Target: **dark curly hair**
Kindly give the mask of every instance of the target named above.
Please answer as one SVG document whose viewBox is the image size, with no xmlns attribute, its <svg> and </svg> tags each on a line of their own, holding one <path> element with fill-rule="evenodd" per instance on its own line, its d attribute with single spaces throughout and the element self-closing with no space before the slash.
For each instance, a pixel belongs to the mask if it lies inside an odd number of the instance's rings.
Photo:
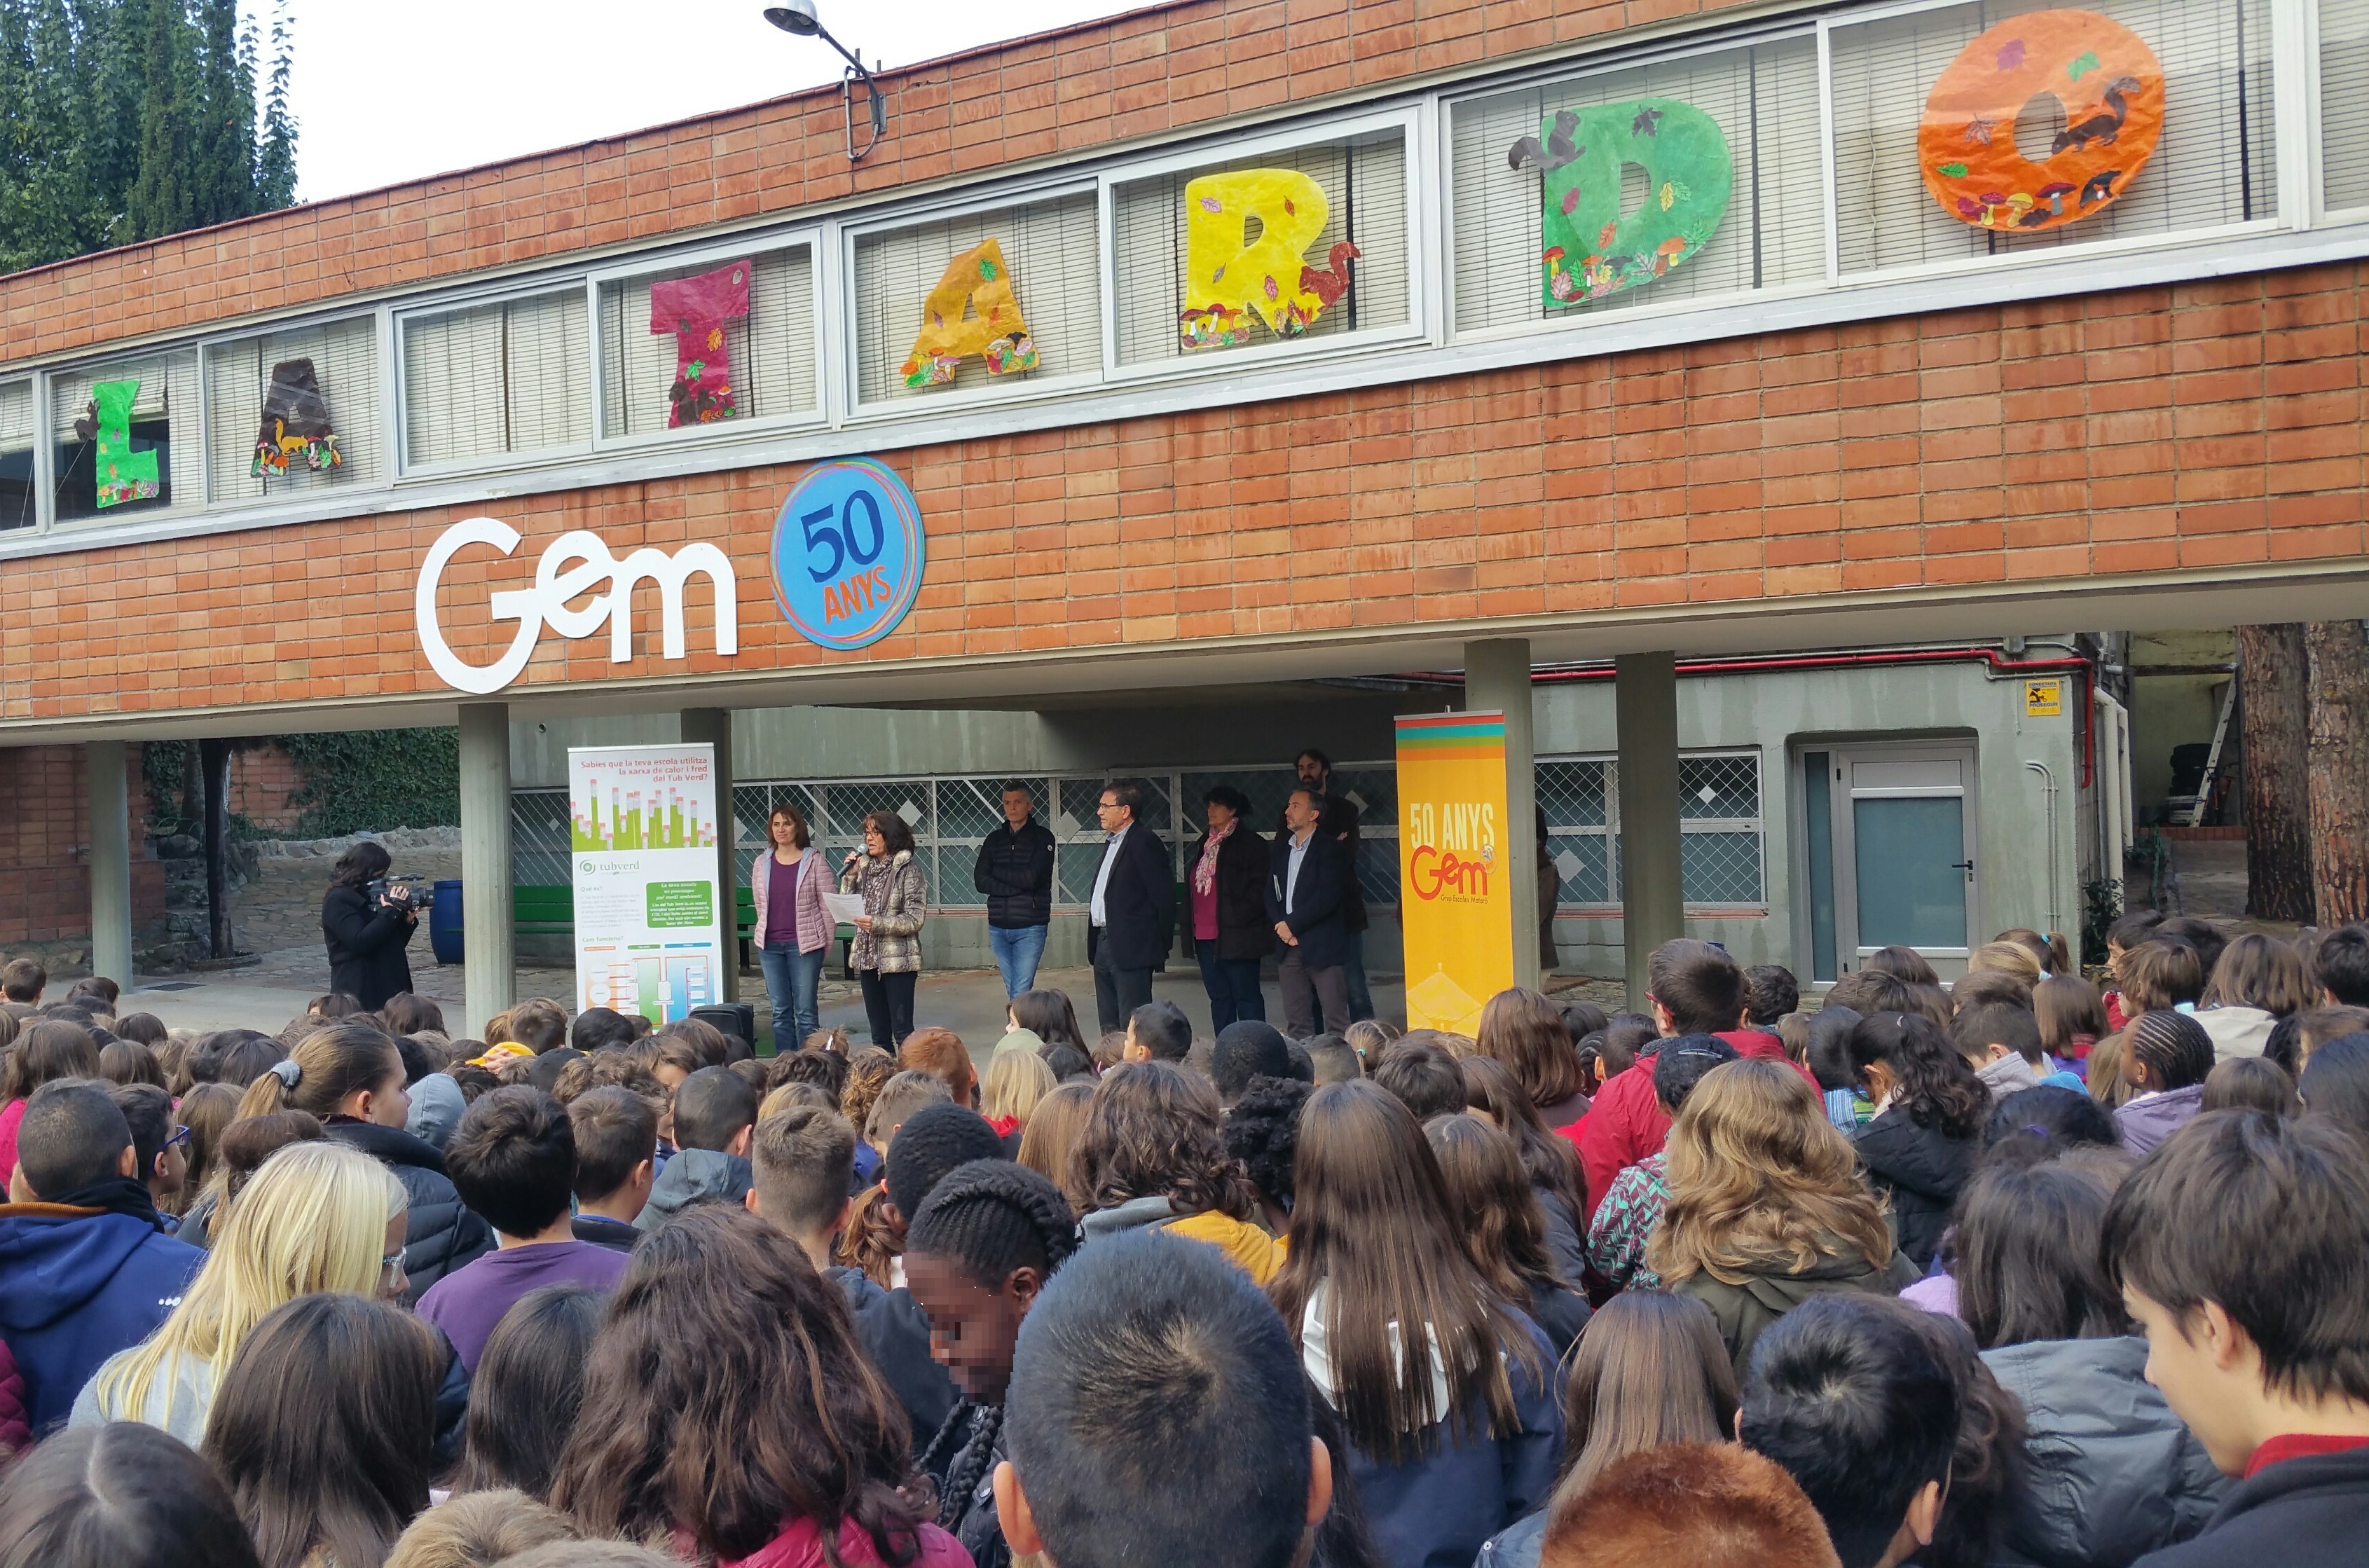
<svg viewBox="0 0 2369 1568">
<path fill-rule="evenodd" d="M 1917 1013 L 1886 1013 L 1862 1018 L 1853 1028 L 1848 1041 L 1850 1058 L 1863 1085 L 1867 1069 L 1880 1062 L 1887 1068 L 1894 1082 L 1893 1103 L 1920 1127 L 1939 1127 L 1946 1138 L 1973 1138 L 1989 1112 L 1989 1093 L 1940 1026 Z"/>
<path fill-rule="evenodd" d="M 1313 1086 L 1292 1079 L 1264 1077 L 1254 1079 L 1228 1115 L 1222 1133 L 1227 1152 L 1239 1163 L 1250 1183 L 1268 1203 L 1288 1213 L 1293 1201 L 1293 1165 L 1299 1113 L 1313 1092 Z"/>
<path fill-rule="evenodd" d="M 1226 1150 L 1219 1131 L 1219 1104 L 1207 1082 L 1173 1064 L 1152 1060 L 1115 1069 L 1099 1081 L 1072 1155 L 1071 1188 L 1088 1196 L 1095 1208 L 1114 1207 L 1136 1198 L 1166 1193 L 1183 1214 L 1219 1210 L 1239 1220 L 1251 1218 L 1252 1196 Z"/>
</svg>

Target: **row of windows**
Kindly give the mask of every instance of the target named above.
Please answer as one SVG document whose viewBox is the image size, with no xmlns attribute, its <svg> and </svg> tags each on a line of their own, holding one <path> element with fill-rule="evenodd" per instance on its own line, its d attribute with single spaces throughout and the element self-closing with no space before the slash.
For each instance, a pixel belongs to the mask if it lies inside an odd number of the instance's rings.
<svg viewBox="0 0 2369 1568">
<path fill-rule="evenodd" d="M 874 811 L 894 811 L 909 823 L 933 906 L 954 910 L 983 906 L 972 881 L 978 848 L 1001 820 L 1001 793 L 1010 775 L 740 783 L 735 785 L 736 850 L 743 880 L 768 841 L 765 825 L 777 804 L 795 806 L 831 864 L 860 845 L 864 817 Z M 1727 908 L 1765 905 L 1766 877 L 1758 755 L 1748 751 L 1687 755 L 1680 764 L 1683 894 L 1691 907 Z M 1548 825 L 1547 849 L 1561 879 L 1560 905 L 1575 910 L 1601 910 L 1619 905 L 1617 777 L 1610 758 L 1540 760 L 1536 765 L 1536 792 Z M 1189 851 L 1205 831 L 1201 804 L 1207 789 L 1221 783 L 1241 790 L 1250 802 L 1249 823 L 1264 834 L 1275 830 L 1296 778 L 1289 767 L 1132 773 L 1149 786 L 1141 820 L 1169 843 L 1180 880 L 1190 872 Z M 1105 841 L 1093 810 L 1107 776 L 1023 775 L 1057 840 L 1055 905 L 1070 911 L 1086 908 Z M 1358 808 L 1360 826 L 1359 878 L 1368 904 L 1388 909 L 1399 903 L 1398 802 L 1390 763 L 1345 764 L 1334 772 L 1332 789 Z M 513 874 L 518 886 L 566 885 L 571 878 L 567 795 L 565 790 L 521 790 L 512 795 Z"/>
<path fill-rule="evenodd" d="M 2146 165 L 2079 222 L 2044 223 L 2026 195 L 1944 207 L 1918 137 L 1928 93 L 1979 35 L 2042 9 L 2041 0 L 1947 0 L 1806 19 L 1460 93 L 1260 141 L 1224 157 L 1184 153 L 1051 177 L 1022 194 L 830 223 L 459 299 L 453 297 L 0 381 L 0 532 L 236 507 L 697 439 L 920 414 L 1372 349 L 1526 334 L 1614 315 L 1982 266 L 2032 251 L 2164 241 L 2369 213 L 2369 0 L 2099 0 L 2097 9 L 2144 41 L 2161 66 L 2161 132 Z M 1724 151 L 1691 166 L 1704 190 L 1655 172 L 1654 113 L 1602 165 L 1620 184 L 1580 200 L 1570 126 L 1619 127 L 1640 100 L 1711 128 Z M 2036 162 L 2066 136 L 2066 104 L 2089 105 L 2077 62 L 2070 83 L 2038 94 L 1998 132 Z M 2318 81 L 2316 139 L 2279 123 L 2309 96 L 2273 79 L 2273 34 L 2302 30 Z M 2281 180 L 2281 136 L 2307 149 L 2313 180 Z M 1653 254 L 1570 256 L 1558 238 L 1608 253 L 1653 235 L 1676 233 Z M 1212 286 L 1243 303 L 1214 328 L 1203 296 Z M 1307 272 L 1276 278 L 1285 228 Z M 933 350 L 938 338 L 976 331 L 962 352 Z"/>
</svg>

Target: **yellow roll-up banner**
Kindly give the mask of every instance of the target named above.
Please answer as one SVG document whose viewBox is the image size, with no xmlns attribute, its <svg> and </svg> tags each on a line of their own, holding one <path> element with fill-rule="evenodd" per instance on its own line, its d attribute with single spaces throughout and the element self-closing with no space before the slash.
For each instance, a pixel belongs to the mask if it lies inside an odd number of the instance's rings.
<svg viewBox="0 0 2369 1568">
<path fill-rule="evenodd" d="M 1502 711 L 1408 716 L 1396 720 L 1397 784 L 1400 805 L 1401 883 L 1408 1026 L 1474 1035 L 1484 1002 L 1515 983 L 1514 934 L 1506 793 L 1505 726 Z"/>
</svg>

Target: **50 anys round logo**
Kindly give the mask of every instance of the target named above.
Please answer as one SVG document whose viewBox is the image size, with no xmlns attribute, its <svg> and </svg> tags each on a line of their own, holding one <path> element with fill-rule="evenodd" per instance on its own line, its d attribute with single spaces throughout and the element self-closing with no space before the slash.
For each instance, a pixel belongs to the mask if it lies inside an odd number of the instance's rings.
<svg viewBox="0 0 2369 1568">
<path fill-rule="evenodd" d="M 784 617 L 800 635 L 821 647 L 841 650 L 862 648 L 884 637 L 899 624 L 917 598 L 925 570 L 927 544 L 917 501 L 901 478 L 885 464 L 872 458 L 849 458 L 819 463 L 803 476 L 785 499 L 773 528 L 768 556 L 774 595 Z"/>
</svg>

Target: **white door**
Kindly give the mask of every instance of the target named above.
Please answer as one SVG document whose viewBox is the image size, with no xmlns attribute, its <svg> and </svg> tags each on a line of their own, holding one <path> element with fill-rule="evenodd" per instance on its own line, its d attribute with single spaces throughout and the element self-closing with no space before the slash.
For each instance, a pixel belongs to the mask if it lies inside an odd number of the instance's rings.
<svg viewBox="0 0 2369 1568">
<path fill-rule="evenodd" d="M 1875 950 L 1891 945 L 1907 946 L 1923 956 L 1946 980 L 1961 974 L 1976 938 L 1974 756 L 1972 745 L 1903 745 L 1838 747 L 1826 753 L 1831 830 L 1835 941 L 1845 967 L 1856 970 Z"/>
</svg>

